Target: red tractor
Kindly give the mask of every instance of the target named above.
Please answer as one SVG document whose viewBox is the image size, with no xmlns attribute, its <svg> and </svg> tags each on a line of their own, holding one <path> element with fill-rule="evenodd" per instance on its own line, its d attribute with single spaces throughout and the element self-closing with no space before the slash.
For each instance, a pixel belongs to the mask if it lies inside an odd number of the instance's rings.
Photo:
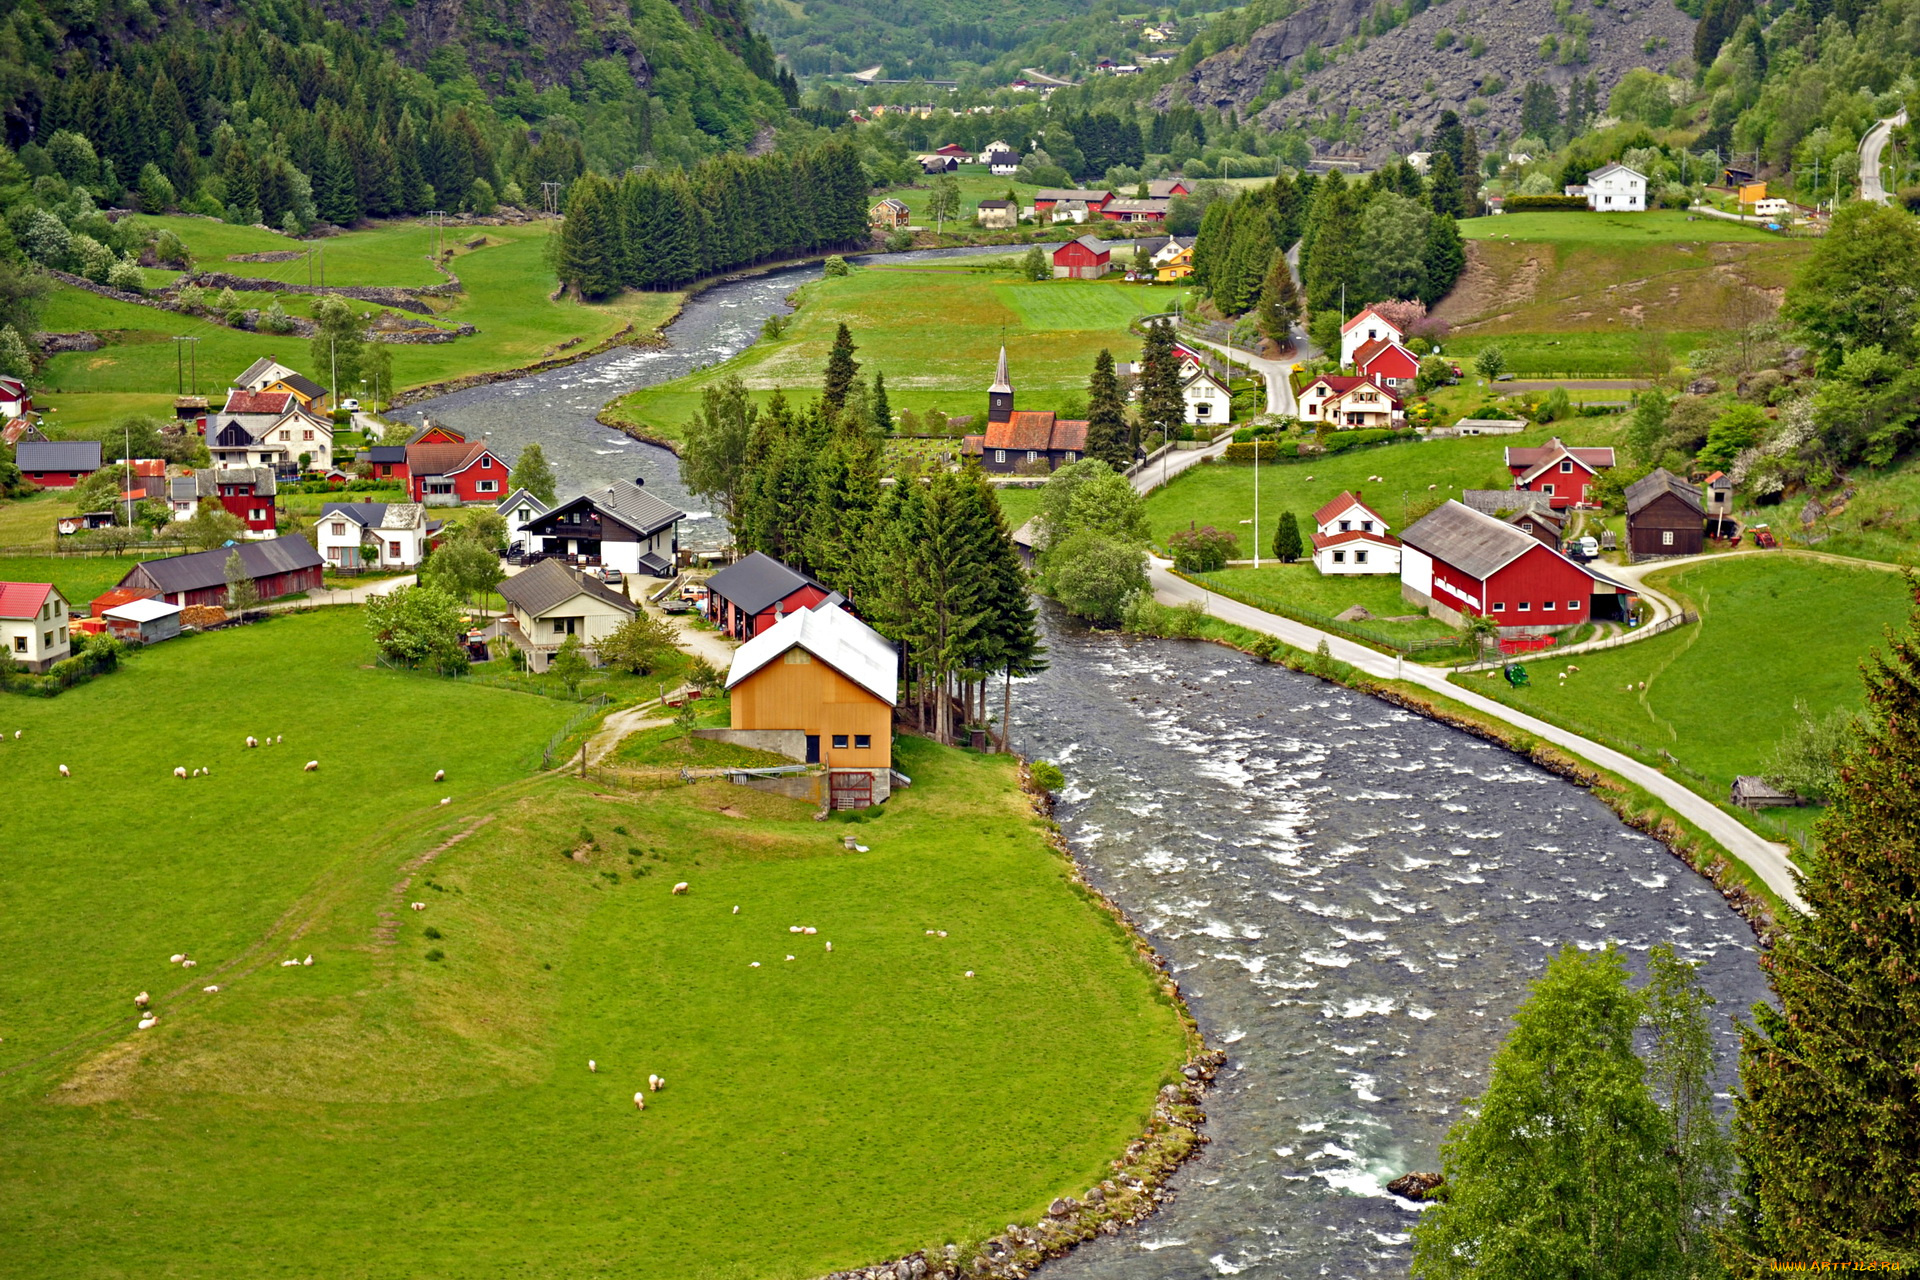
<svg viewBox="0 0 1920 1280">
<path fill-rule="evenodd" d="M 1750 530 L 1755 546 L 1762 549 L 1777 549 L 1779 544 L 1767 525 L 1755 525 Z"/>
</svg>

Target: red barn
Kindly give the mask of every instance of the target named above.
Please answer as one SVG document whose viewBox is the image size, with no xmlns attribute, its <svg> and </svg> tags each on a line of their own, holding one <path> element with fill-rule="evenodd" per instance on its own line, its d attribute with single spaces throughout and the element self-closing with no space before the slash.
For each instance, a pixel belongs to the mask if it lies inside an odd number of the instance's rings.
<svg viewBox="0 0 1920 1280">
<path fill-rule="evenodd" d="M 415 443 L 407 445 L 406 462 L 410 495 L 413 501 L 429 505 L 494 504 L 507 494 L 510 464 L 483 442 L 461 443 Z"/>
<path fill-rule="evenodd" d="M 262 602 L 321 587 L 324 562 L 309 542 L 298 536 L 287 536 L 265 541 L 248 542 L 201 552 L 142 562 L 127 573 L 119 586 L 149 593 L 170 603 L 184 606 L 225 604 L 227 596 L 226 560 L 236 551 Z"/>
<path fill-rule="evenodd" d="M 15 449 L 15 463 L 26 479 L 38 486 L 46 488 L 70 488 L 100 469 L 102 464 L 102 444 L 98 441 L 74 440 L 47 441 L 22 439 Z"/>
<path fill-rule="evenodd" d="M 1434 616 L 1459 627 L 1470 616 L 1492 617 L 1505 635 L 1546 634 L 1595 619 L 1623 617 L 1630 609 L 1633 590 L 1583 566 L 1511 524 L 1451 500 L 1404 531 L 1401 570 L 1403 596 L 1412 603 L 1427 607 Z"/>
<path fill-rule="evenodd" d="M 816 581 L 757 551 L 709 578 L 706 605 L 707 617 L 728 635 L 740 640 L 748 640 L 797 610 L 807 610 L 836 594 Z"/>
<path fill-rule="evenodd" d="M 1614 450 L 1609 447 L 1567 447 L 1556 437 L 1538 447 L 1507 447 L 1504 460 L 1514 478 L 1514 490 L 1546 495 L 1554 509 L 1561 509 L 1588 501 L 1589 487 L 1599 471 L 1615 466 Z"/>
<path fill-rule="evenodd" d="M 937 148 L 934 154 L 965 160 L 971 158 L 972 154 L 967 148 L 956 143 L 950 143 Z"/>
<path fill-rule="evenodd" d="M 1390 390 L 1403 393 L 1413 391 L 1418 371 L 1418 357 L 1407 348 L 1391 338 L 1379 338 L 1365 343 L 1355 351 L 1353 363 L 1356 373 L 1373 379 Z"/>
<path fill-rule="evenodd" d="M 1053 252 L 1053 274 L 1055 278 L 1093 279 L 1103 276 L 1110 269 L 1110 252 L 1103 241 L 1088 234 L 1065 244 Z"/>
</svg>

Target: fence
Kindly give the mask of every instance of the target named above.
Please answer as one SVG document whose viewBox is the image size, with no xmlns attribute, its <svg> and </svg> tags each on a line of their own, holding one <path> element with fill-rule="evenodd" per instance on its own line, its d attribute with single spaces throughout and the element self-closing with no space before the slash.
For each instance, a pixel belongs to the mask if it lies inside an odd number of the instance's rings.
<svg viewBox="0 0 1920 1280">
<path fill-rule="evenodd" d="M 1234 600 L 1375 648 L 1407 656 L 1463 648 L 1467 643 L 1467 636 L 1457 635 L 1411 639 L 1377 632 L 1246 589 L 1240 585 L 1224 586 L 1211 574 L 1181 572 L 1180 576 Z"/>
<path fill-rule="evenodd" d="M 1569 646 L 1554 653 L 1555 657 L 1590 653 L 1637 642 L 1699 621 L 1699 615 L 1691 610 L 1684 610 L 1647 626 L 1635 628 L 1614 636 Z M 1475 663 L 1461 667 L 1462 671 L 1477 671 L 1503 665 L 1505 658 Z"/>
<path fill-rule="evenodd" d="M 75 545 L 70 541 L 50 541 L 46 543 L 0 547 L 0 557 L 48 557 L 100 558 L 110 556 L 119 558 L 156 551 L 172 554 L 185 553 L 190 547 L 183 540 L 130 542 L 109 547 L 92 544 Z"/>
<path fill-rule="evenodd" d="M 542 751 L 542 769 L 555 768 L 556 753 L 581 724 L 602 710 L 611 700 L 605 695 L 596 695 L 562 725 L 548 741 Z"/>
</svg>

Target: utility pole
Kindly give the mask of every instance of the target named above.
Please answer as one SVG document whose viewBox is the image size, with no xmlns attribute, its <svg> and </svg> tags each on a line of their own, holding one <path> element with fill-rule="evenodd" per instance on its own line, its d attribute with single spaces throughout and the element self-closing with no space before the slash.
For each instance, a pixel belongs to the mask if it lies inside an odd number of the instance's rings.
<svg viewBox="0 0 1920 1280">
<path fill-rule="evenodd" d="M 543 181 L 541 184 L 543 213 L 554 216 L 559 215 L 559 196 L 561 184 L 556 181 Z"/>
<path fill-rule="evenodd" d="M 1257 570 L 1260 566 L 1260 549 L 1261 527 L 1259 517 L 1259 452 L 1260 440 L 1256 433 L 1253 442 L 1254 452 L 1253 471 L 1254 481 L 1253 530 L 1252 534 L 1254 566 Z"/>
<path fill-rule="evenodd" d="M 338 381 L 336 337 L 329 335 L 329 345 L 331 376 L 330 382 L 331 392 L 337 402 L 339 392 Z"/>
<path fill-rule="evenodd" d="M 123 459 L 126 475 L 124 481 L 126 487 L 123 493 L 128 528 L 131 530 L 133 526 L 133 501 L 131 496 L 133 479 L 130 440 L 130 425 L 123 423 L 124 448 Z"/>
<path fill-rule="evenodd" d="M 192 375 L 191 380 L 192 394 L 197 395 L 197 344 L 200 339 L 196 336 L 176 335 L 173 339 L 176 345 L 176 396 L 187 394 L 186 367 L 190 360 Z M 183 351 L 190 354 L 183 358 Z"/>
</svg>

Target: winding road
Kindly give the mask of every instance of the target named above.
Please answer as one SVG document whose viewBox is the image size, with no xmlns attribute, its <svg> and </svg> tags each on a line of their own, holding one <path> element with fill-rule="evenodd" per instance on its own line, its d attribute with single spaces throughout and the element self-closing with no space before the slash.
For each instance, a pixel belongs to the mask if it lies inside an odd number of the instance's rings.
<svg viewBox="0 0 1920 1280">
<path fill-rule="evenodd" d="M 1860 199 L 1882 204 L 1888 203 L 1889 197 L 1883 186 L 1881 174 L 1882 156 L 1893 128 L 1906 126 L 1909 114 L 1903 109 L 1893 116 L 1880 120 L 1864 136 L 1859 147 L 1860 171 Z"/>
</svg>

